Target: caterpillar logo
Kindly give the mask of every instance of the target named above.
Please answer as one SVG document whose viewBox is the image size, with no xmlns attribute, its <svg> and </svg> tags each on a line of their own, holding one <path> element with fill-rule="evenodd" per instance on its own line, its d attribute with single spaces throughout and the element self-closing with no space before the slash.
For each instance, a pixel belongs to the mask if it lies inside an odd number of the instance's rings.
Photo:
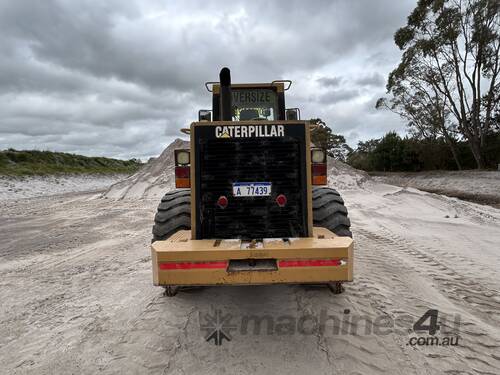
<svg viewBox="0 0 500 375">
<path fill-rule="evenodd" d="M 284 137 L 284 125 L 250 125 L 246 126 L 240 125 L 230 125 L 228 126 L 215 126 L 215 134 L 216 138 L 240 138 L 263 137 Z"/>
</svg>

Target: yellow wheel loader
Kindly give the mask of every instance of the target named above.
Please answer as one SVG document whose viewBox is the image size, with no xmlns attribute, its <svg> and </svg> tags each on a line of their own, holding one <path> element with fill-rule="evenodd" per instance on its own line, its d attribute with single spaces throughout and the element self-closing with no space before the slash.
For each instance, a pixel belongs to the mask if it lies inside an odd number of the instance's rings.
<svg viewBox="0 0 500 375">
<path fill-rule="evenodd" d="M 342 283 L 353 280 L 353 243 L 348 215 L 342 199 L 337 191 L 327 186 L 327 152 L 311 145 L 310 137 L 312 124 L 301 120 L 298 108 L 286 109 L 284 93 L 291 87 L 291 81 L 276 81 L 258 84 L 232 84 L 229 68 L 222 68 L 219 81 L 204 84 L 212 94 L 212 110 L 199 110 L 199 120 L 182 131 L 190 136 L 190 149 L 175 150 L 175 174 L 176 190 L 167 193 L 162 199 L 155 217 L 151 249 L 154 284 L 165 287 L 165 295 L 174 296 L 180 288 L 191 286 L 270 284 L 280 283 L 325 284 L 335 293 L 343 291 Z"/>
</svg>

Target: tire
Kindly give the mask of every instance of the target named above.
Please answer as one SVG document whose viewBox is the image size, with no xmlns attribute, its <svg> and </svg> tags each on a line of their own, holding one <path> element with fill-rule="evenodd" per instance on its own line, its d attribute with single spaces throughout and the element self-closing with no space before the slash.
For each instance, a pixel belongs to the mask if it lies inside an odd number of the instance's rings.
<svg viewBox="0 0 500 375">
<path fill-rule="evenodd" d="M 187 230 L 191 229 L 191 217 L 190 190 L 176 190 L 166 193 L 159 204 L 154 220 L 154 225 L 152 231 L 153 237 L 152 242 L 166 239 L 179 230 Z"/>
<path fill-rule="evenodd" d="M 164 295 L 168 297 L 172 297 L 176 296 L 179 290 L 179 288 L 178 286 L 174 286 L 168 285 L 164 287 Z"/>
<path fill-rule="evenodd" d="M 327 286 L 334 295 L 342 294 L 344 291 L 343 283 L 341 282 L 331 282 L 333 283 L 328 283 Z"/>
<path fill-rule="evenodd" d="M 352 238 L 352 233 L 350 230 L 350 221 L 348 217 L 348 213 L 343 200 L 338 192 L 334 189 L 326 187 L 313 187 L 313 224 L 316 226 L 324 227 L 339 236 L 347 236 Z"/>
</svg>

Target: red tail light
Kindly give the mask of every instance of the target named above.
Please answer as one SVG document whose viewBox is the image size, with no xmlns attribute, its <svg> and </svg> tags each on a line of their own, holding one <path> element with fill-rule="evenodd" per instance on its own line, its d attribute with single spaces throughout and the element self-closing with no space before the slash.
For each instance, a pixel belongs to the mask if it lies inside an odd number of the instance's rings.
<svg viewBox="0 0 500 375">
<path fill-rule="evenodd" d="M 220 196 L 217 201 L 217 205 L 222 209 L 225 209 L 228 205 L 228 200 L 226 196 Z"/>
<path fill-rule="evenodd" d="M 312 175 L 315 176 L 326 176 L 327 172 L 327 167 L 325 163 L 320 163 L 322 164 L 312 164 Z"/>
<path fill-rule="evenodd" d="M 181 167 L 176 167 L 175 170 L 175 174 L 176 178 L 190 178 L 190 167 L 188 166 L 185 166 Z"/>
<path fill-rule="evenodd" d="M 276 200 L 275 200 L 279 207 L 284 207 L 286 204 L 287 203 L 287 199 L 285 195 L 283 194 L 281 194 L 276 197 Z"/>
</svg>

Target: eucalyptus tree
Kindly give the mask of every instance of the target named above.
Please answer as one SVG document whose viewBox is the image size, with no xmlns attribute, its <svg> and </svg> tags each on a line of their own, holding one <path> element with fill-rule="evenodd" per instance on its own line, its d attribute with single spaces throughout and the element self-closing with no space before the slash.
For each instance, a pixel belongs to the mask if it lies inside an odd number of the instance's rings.
<svg viewBox="0 0 500 375">
<path fill-rule="evenodd" d="M 486 136 L 496 128 L 496 115 L 500 107 L 499 61 L 500 41 L 500 2 L 496 0 L 420 0 L 408 19 L 407 25 L 397 31 L 394 38 L 397 45 L 403 52 L 400 64 L 390 73 L 386 88 L 391 97 L 379 99 L 376 106 L 389 108 L 407 119 L 410 127 L 424 135 L 433 133 L 442 135 L 452 148 L 456 135 L 467 141 L 479 169 L 483 167 L 483 158 L 482 151 Z"/>
</svg>

